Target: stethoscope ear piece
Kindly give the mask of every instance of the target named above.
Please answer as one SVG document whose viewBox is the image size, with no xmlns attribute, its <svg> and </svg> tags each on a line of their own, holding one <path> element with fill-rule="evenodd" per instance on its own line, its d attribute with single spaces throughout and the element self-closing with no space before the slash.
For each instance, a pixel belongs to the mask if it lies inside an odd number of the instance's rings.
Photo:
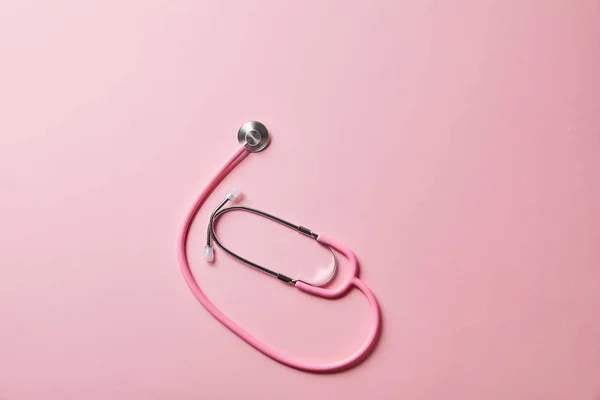
<svg viewBox="0 0 600 400">
<path fill-rule="evenodd" d="M 267 129 L 264 124 L 256 121 L 249 121 L 240 127 L 237 134 L 238 142 L 250 152 L 258 152 L 266 148 L 269 142 L 269 134 Z"/>
</svg>

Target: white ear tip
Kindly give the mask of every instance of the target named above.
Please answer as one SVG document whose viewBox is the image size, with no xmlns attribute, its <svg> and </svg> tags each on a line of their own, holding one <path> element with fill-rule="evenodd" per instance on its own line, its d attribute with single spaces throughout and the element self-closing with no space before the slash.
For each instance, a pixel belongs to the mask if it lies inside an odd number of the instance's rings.
<svg viewBox="0 0 600 400">
<path fill-rule="evenodd" d="M 208 245 L 204 247 L 204 257 L 207 262 L 209 262 L 213 261 L 214 257 L 214 251 L 212 247 Z"/>
<path fill-rule="evenodd" d="M 234 199 L 240 195 L 240 191 L 238 187 L 234 186 L 228 191 L 227 197 L 229 200 L 233 200 Z"/>
</svg>

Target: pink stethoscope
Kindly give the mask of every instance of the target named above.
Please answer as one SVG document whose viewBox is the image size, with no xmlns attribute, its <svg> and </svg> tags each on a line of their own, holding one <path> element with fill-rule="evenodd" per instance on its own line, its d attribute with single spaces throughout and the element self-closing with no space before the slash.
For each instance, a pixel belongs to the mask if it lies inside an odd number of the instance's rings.
<svg viewBox="0 0 600 400">
<path fill-rule="evenodd" d="M 354 353 L 343 360 L 317 365 L 303 362 L 281 353 L 262 342 L 247 332 L 219 310 L 202 291 L 192 274 L 186 252 L 186 244 L 190 228 L 196 214 L 207 198 L 226 175 L 230 173 L 236 165 L 251 153 L 263 150 L 269 142 L 269 135 L 265 126 L 259 122 L 249 121 L 238 130 L 238 140 L 241 146 L 217 173 L 203 190 L 185 219 L 178 243 L 178 255 L 181 269 L 184 279 L 195 296 L 211 315 L 254 348 L 273 359 L 283 364 L 300 370 L 318 372 L 330 372 L 348 368 L 360 361 L 372 348 L 378 335 L 380 326 L 380 310 L 376 299 L 371 290 L 357 278 L 358 264 L 356 257 L 350 249 L 332 239 L 259 210 L 247 207 L 235 206 L 223 208 L 226 204 L 234 199 L 237 194 L 236 190 L 231 190 L 211 215 L 207 231 L 207 238 L 204 254 L 206 261 L 212 261 L 213 257 L 212 241 L 226 253 L 249 266 L 268 274 L 305 292 L 325 298 L 334 298 L 342 296 L 354 286 L 364 294 L 370 305 L 373 315 L 372 328 L 365 343 Z M 215 234 L 214 223 L 223 214 L 232 211 L 246 211 L 279 223 L 297 231 L 342 254 L 348 259 L 351 271 L 347 280 L 339 287 L 334 290 L 319 286 L 327 282 L 311 283 L 298 279 L 294 279 L 250 261 L 229 250 L 221 244 Z"/>
</svg>

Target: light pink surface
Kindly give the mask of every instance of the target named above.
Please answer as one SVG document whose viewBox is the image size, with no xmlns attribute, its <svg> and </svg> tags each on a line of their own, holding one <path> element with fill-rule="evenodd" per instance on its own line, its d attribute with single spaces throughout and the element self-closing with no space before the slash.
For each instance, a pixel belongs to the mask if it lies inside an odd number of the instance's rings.
<svg viewBox="0 0 600 400">
<path fill-rule="evenodd" d="M 255 1 L 67 1 L 55 2 L 11 0 L 0 2 L 0 244 L 0 399 L 240 399 L 599 399 L 600 395 L 600 3 L 596 0 L 412 1 Z M 383 309 L 383 335 L 375 352 L 359 367 L 338 375 L 312 375 L 283 367 L 253 350 L 215 321 L 192 296 L 181 278 L 175 254 L 177 233 L 188 206 L 214 172 L 236 148 L 236 129 L 249 118 L 263 121 L 273 134 L 273 143 L 262 155 L 250 158 L 226 180 L 223 191 L 208 200 L 215 205 L 231 183 L 241 185 L 249 203 L 341 240 L 353 249 L 361 262 L 361 278 L 373 289 Z M 215 304 L 269 345 L 315 360 L 333 360 L 359 346 L 368 333 L 369 307 L 358 292 L 335 302 L 307 296 L 218 255 L 216 266 L 207 267 L 201 259 L 207 210 L 202 211 L 190 237 L 198 246 L 191 263 L 198 280 Z M 305 258 L 310 265 L 329 262 L 327 252 L 309 240 L 251 216 L 223 216 L 222 237 L 235 248 L 270 265 L 295 270 L 294 260 Z M 257 232 L 274 247 L 267 252 L 243 237 Z"/>
</svg>

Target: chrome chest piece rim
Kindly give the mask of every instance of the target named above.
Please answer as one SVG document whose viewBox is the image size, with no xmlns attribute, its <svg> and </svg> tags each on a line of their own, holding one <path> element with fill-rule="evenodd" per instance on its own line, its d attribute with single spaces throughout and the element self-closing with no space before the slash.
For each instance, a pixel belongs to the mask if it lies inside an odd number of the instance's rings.
<svg viewBox="0 0 600 400">
<path fill-rule="evenodd" d="M 269 134 L 267 128 L 262 123 L 255 121 L 249 121 L 240 127 L 237 135 L 238 141 L 241 145 L 245 146 L 248 151 L 253 152 L 258 152 L 266 148 L 269 142 Z"/>
</svg>

